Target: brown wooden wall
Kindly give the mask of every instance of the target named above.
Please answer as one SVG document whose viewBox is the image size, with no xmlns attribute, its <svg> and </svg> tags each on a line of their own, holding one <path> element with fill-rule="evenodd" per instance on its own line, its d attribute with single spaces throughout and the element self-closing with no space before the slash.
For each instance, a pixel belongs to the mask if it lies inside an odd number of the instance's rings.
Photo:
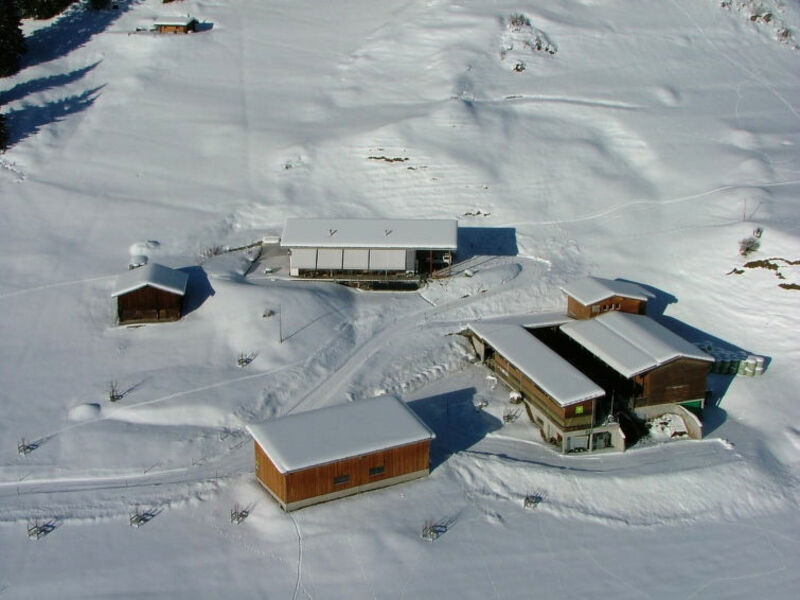
<svg viewBox="0 0 800 600">
<path fill-rule="evenodd" d="M 194 25 L 185 26 L 179 25 L 160 25 L 155 28 L 158 33 L 186 34 L 190 31 L 196 30 Z"/>
<path fill-rule="evenodd" d="M 286 484 L 285 475 L 281 474 L 257 442 L 254 442 L 255 452 L 255 471 L 257 479 L 274 493 L 279 498 L 286 503 Z"/>
<path fill-rule="evenodd" d="M 634 399 L 634 406 L 643 406 L 683 402 L 683 401 L 704 398 L 706 390 L 706 379 L 711 367 L 711 363 L 688 358 L 680 358 L 635 378 L 642 386 L 642 397 Z"/>
<path fill-rule="evenodd" d="M 145 287 L 135 290 L 117 297 L 118 317 L 120 323 L 124 323 L 148 321 L 173 321 L 181 318 L 183 296 L 161 290 L 150 286 Z"/>
<path fill-rule="evenodd" d="M 568 315 L 577 319 L 589 319 L 600 315 L 611 310 L 617 310 L 624 312 L 635 314 L 645 314 L 646 310 L 646 302 L 644 301 L 618 296 L 614 296 L 599 302 L 588 305 L 584 305 L 574 298 L 568 295 L 567 311 Z M 593 312 L 594 306 L 598 306 L 598 312 Z"/>
<path fill-rule="evenodd" d="M 554 424 L 563 429 L 576 429 L 590 427 L 593 421 L 592 417 L 594 400 L 589 400 L 565 407 L 561 406 L 504 357 L 496 353 L 494 357 L 496 368 L 505 370 L 508 374 L 508 382 L 536 404 L 539 409 L 550 417 Z M 583 408 L 583 414 L 576 413 L 578 406 Z M 503 376 L 502 370 L 498 373 Z"/>
<path fill-rule="evenodd" d="M 429 465 L 430 439 L 416 443 L 384 450 L 290 473 L 284 475 L 286 482 L 286 503 L 290 503 L 398 476 L 428 469 Z M 379 475 L 370 477 L 369 472 L 371 467 L 385 466 L 385 471 Z M 345 483 L 335 485 L 333 481 L 336 476 L 349 475 L 349 480 Z"/>
</svg>

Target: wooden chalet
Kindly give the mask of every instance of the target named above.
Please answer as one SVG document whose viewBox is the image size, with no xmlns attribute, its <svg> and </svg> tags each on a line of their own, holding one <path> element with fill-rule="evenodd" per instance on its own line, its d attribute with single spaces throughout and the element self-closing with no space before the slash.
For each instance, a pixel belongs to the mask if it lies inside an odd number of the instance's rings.
<svg viewBox="0 0 800 600">
<path fill-rule="evenodd" d="M 562 452 L 593 451 L 608 449 L 624 450 L 624 436 L 618 424 L 605 421 L 608 414 L 603 389 L 536 338 L 523 325 L 500 322 L 481 322 L 469 325 L 466 333 L 481 360 L 508 386 L 521 394 L 529 417 L 538 427 L 543 438 Z M 539 322 L 536 326 L 549 326 L 566 321 L 562 318 L 549 323 Z"/>
<path fill-rule="evenodd" d="M 430 442 L 436 436 L 402 401 L 389 395 L 378 398 L 344 404 L 287 416 L 258 425 L 247 427 L 254 440 L 256 478 L 287 512 L 318 503 L 423 477 L 429 474 Z"/>
<path fill-rule="evenodd" d="M 153 31 L 163 34 L 186 34 L 197 31 L 198 23 L 197 19 L 187 15 L 188 16 L 176 16 L 160 17 L 156 19 L 153 25 Z"/>
<path fill-rule="evenodd" d="M 560 327 L 561 332 L 578 344 L 586 352 L 585 360 L 597 360 L 615 373 L 626 383 L 628 408 L 634 411 L 646 407 L 675 404 L 697 409 L 703 408 L 706 390 L 706 378 L 714 361 L 712 357 L 647 316 L 615 312 L 608 312 L 593 319 L 569 322 Z"/>
<path fill-rule="evenodd" d="M 457 219 L 353 219 L 291 218 L 286 221 L 281 240 L 281 246 L 288 249 L 290 256 L 290 275 L 296 277 L 322 278 L 354 282 L 418 279 L 449 265 L 457 248 Z"/>
<path fill-rule="evenodd" d="M 130 270 L 119 277 L 115 291 L 110 295 L 117 300 L 117 316 L 119 324 L 175 321 L 181 319 L 188 280 L 188 275 L 184 272 L 153 263 Z"/>
<path fill-rule="evenodd" d="M 571 282 L 561 289 L 567 294 L 567 314 L 571 317 L 577 319 L 589 319 L 610 311 L 617 311 L 635 314 L 645 314 L 647 301 L 653 298 L 652 294 L 640 286 L 630 282 L 588 276 Z"/>
</svg>

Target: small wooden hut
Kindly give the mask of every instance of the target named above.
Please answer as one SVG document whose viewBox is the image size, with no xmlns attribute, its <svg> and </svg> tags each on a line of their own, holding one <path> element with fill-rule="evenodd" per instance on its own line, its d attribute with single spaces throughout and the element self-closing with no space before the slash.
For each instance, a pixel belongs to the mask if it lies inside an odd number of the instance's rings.
<svg viewBox="0 0 800 600">
<path fill-rule="evenodd" d="M 117 316 L 119 324 L 175 321 L 181 319 L 188 280 L 188 275 L 184 272 L 155 263 L 151 263 L 131 270 L 119 277 L 115 291 L 111 295 L 117 302 Z"/>
<path fill-rule="evenodd" d="M 348 403 L 279 418 L 259 425 L 247 427 L 254 440 L 256 478 L 287 512 L 314 504 L 427 476 L 429 472 L 430 442 L 436 436 L 402 401 L 389 395 L 378 398 Z"/>
<path fill-rule="evenodd" d="M 571 282 L 562 288 L 568 297 L 567 308 L 567 314 L 571 317 L 577 319 L 589 319 L 610 311 L 618 311 L 636 314 L 645 314 L 647 301 L 653 298 L 652 294 L 640 286 L 631 282 L 588 276 Z"/>
<path fill-rule="evenodd" d="M 175 16 L 161 17 L 156 19 L 153 25 L 153 30 L 158 33 L 165 34 L 185 34 L 197 31 L 198 23 L 197 19 L 187 15 L 188 16 Z"/>
</svg>

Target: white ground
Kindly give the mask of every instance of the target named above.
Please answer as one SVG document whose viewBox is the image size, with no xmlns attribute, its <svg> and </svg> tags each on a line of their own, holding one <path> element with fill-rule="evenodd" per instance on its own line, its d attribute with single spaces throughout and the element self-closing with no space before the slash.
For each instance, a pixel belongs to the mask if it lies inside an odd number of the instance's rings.
<svg viewBox="0 0 800 600">
<path fill-rule="evenodd" d="M 4 598 L 498 598 L 598 596 L 621 598 L 795 598 L 799 581 L 800 517 L 799 291 L 777 286 L 800 282 L 800 266 L 729 273 L 742 265 L 737 243 L 759 225 L 765 232 L 756 258 L 800 259 L 800 53 L 777 38 L 778 23 L 800 32 L 800 6 L 787 0 L 760 1 L 777 16 L 771 23 L 749 21 L 752 2 L 722 8 L 717 0 L 462 2 L 190 0 L 167 6 L 147 0 L 94 16 L 76 11 L 50 23 L 26 23 L 31 48 L 24 71 L 0 84 L 16 144 L 0 158 L 0 441 L 0 596 Z M 492 385 L 455 333 L 470 318 L 562 309 L 559 284 L 586 273 L 627 279 L 656 288 L 665 322 L 688 339 L 769 356 L 762 378 L 710 376 L 719 404 L 707 411 L 705 441 L 668 441 L 618 455 L 561 457 L 544 448 L 523 421 L 501 425 L 508 393 Z M 478 227 L 463 239 L 473 271 L 412 294 L 360 293 L 331 285 L 294 283 L 252 272 L 240 256 L 224 255 L 203 263 L 213 294 L 178 324 L 115 328 L 110 292 L 132 246 L 171 266 L 199 265 L 206 248 L 247 243 L 279 232 L 286 216 L 323 216 L 460 217 L 461 227 Z M 254 482 L 247 422 L 387 392 L 401 394 L 439 434 L 431 478 L 285 515 Z M 192 36 L 127 35 L 160 13 L 191 13 L 214 27 Z M 57 527 L 38 542 L 27 540 L 25 527 L 35 517 Z M 509 32 L 503 21 L 520 10 L 532 21 L 531 31 Z M 435 542 L 419 539 L 426 519 L 450 528 Z M 135 508 L 157 512 L 151 523 L 132 529 L 127 519 Z M 228 512 L 237 503 L 252 510 L 244 524 L 231 526 Z M 526 51 L 525 39 L 549 43 L 557 53 Z M 110 379 L 127 392 L 117 404 L 106 399 Z M 522 509 L 522 498 L 534 492 L 545 498 L 536 509 Z M 15 446 L 22 437 L 39 448 L 20 457 Z M 250 366 L 236 367 L 237 353 L 256 353 Z"/>
</svg>

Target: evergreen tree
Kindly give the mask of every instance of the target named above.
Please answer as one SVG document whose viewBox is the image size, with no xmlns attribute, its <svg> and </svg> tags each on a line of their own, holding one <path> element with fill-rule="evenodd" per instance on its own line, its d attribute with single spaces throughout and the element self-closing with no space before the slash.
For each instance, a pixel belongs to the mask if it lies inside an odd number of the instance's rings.
<svg viewBox="0 0 800 600">
<path fill-rule="evenodd" d="M 4 114 L 0 112 L 0 152 L 5 151 L 8 147 L 8 142 L 9 136 L 8 131 L 6 127 Z"/>
<path fill-rule="evenodd" d="M 15 0 L 0 0 L 0 78 L 12 75 L 19 71 L 21 57 L 27 48 L 21 28 L 20 14 Z"/>
<path fill-rule="evenodd" d="M 17 0 L 24 18 L 47 19 L 51 18 L 61 13 L 76 0 Z"/>
</svg>

